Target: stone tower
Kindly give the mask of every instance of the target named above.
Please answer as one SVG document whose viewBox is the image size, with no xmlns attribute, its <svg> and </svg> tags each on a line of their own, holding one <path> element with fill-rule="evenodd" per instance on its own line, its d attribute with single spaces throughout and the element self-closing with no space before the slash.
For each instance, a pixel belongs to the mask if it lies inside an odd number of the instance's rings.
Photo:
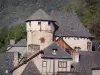
<svg viewBox="0 0 100 75">
<path fill-rule="evenodd" d="M 28 46 L 33 44 L 34 45 L 40 45 L 40 49 L 43 49 L 52 43 L 53 39 L 54 25 L 53 26 L 54 21 L 51 20 L 49 15 L 46 13 L 41 9 L 40 9 L 37 11 L 27 19 L 26 23 L 27 35 L 27 47 L 30 47 Z M 29 48 L 28 49 L 29 51 Z"/>
</svg>

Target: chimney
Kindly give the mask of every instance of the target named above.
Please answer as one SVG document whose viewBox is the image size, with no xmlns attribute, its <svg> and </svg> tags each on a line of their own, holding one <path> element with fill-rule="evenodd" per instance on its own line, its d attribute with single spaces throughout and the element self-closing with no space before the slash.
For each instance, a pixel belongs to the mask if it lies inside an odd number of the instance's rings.
<svg viewBox="0 0 100 75">
<path fill-rule="evenodd" d="M 14 45 L 15 44 L 15 40 L 14 39 L 10 39 L 10 45 Z"/>
</svg>

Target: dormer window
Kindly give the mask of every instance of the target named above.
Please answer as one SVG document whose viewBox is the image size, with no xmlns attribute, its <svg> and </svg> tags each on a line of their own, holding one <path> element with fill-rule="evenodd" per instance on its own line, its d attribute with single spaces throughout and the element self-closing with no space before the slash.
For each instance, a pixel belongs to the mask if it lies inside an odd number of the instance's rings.
<svg viewBox="0 0 100 75">
<path fill-rule="evenodd" d="M 52 54 L 55 55 L 56 55 L 56 53 L 57 49 L 52 49 Z"/>
<path fill-rule="evenodd" d="M 41 25 L 41 22 L 39 20 L 38 25 Z"/>
</svg>

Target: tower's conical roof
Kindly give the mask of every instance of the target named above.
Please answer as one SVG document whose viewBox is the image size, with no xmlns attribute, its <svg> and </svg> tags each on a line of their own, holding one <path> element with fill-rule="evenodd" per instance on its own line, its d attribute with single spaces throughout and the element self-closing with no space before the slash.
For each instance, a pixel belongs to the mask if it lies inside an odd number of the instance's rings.
<svg viewBox="0 0 100 75">
<path fill-rule="evenodd" d="M 26 21 L 39 20 L 51 20 L 50 17 L 44 10 L 40 9 L 37 11 L 29 17 Z"/>
</svg>

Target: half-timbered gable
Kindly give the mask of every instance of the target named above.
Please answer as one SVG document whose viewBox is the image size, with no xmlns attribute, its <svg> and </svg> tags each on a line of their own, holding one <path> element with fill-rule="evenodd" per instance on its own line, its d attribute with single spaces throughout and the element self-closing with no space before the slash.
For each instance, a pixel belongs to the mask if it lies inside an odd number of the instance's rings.
<svg viewBox="0 0 100 75">
<path fill-rule="evenodd" d="M 75 50 L 70 47 L 63 39 L 62 37 L 59 37 L 56 41 L 65 51 L 70 53 L 72 55 L 74 51 L 75 53 Z"/>
</svg>

